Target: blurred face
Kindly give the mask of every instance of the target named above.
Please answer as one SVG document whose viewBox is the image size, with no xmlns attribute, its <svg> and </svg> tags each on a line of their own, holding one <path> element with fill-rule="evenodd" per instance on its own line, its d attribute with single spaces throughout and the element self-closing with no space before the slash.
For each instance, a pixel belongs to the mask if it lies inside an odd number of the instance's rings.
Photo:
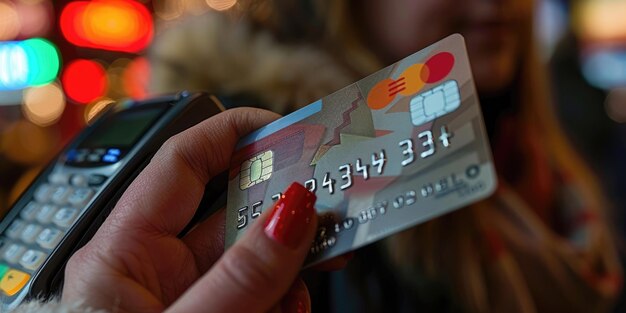
<svg viewBox="0 0 626 313">
<path fill-rule="evenodd" d="M 509 86 L 515 74 L 522 51 L 522 35 L 524 30 L 522 25 L 532 18 L 532 0 L 367 0 L 362 2 L 362 20 L 369 46 L 376 53 L 388 64 L 407 56 L 453 33 L 461 33 L 465 38 L 476 84 L 480 92 L 484 94 L 496 93 Z"/>
</svg>

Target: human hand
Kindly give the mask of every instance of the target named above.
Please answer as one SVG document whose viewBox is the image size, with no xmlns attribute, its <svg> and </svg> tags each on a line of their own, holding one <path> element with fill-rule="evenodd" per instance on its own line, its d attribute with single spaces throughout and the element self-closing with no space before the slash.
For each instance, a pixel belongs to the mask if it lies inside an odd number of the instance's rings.
<svg viewBox="0 0 626 313">
<path fill-rule="evenodd" d="M 167 310 L 173 312 L 265 312 L 275 307 L 293 284 L 289 294 L 298 296 L 299 300 L 289 299 L 285 304 L 306 309 L 309 294 L 301 281 L 294 283 L 315 233 L 317 219 L 313 206 L 316 197 L 300 185 L 292 185 L 274 209 L 263 214 L 237 243 L 223 254 L 224 214 L 222 209 L 181 238 L 176 237 L 192 218 L 203 194 L 205 184 L 217 173 L 227 169 L 232 151 L 239 138 L 279 117 L 268 111 L 247 108 L 230 110 L 213 117 L 168 140 L 128 188 L 110 215 L 89 243 L 73 255 L 67 266 L 62 301 L 82 301 L 90 307 L 120 312 L 151 312 Z M 341 266 L 342 260 L 334 260 L 331 267 Z"/>
</svg>

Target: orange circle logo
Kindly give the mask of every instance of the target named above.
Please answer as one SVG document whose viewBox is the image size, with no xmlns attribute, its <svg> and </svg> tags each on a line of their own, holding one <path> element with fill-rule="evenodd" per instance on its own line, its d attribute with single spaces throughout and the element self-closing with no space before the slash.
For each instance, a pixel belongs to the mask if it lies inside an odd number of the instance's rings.
<svg viewBox="0 0 626 313">
<path fill-rule="evenodd" d="M 395 80 L 390 78 L 385 79 L 376 84 L 370 91 L 367 97 L 367 103 L 370 108 L 374 110 L 379 110 L 388 106 L 395 98 L 399 94 L 402 96 L 408 96 L 418 92 L 427 84 L 437 83 L 442 80 L 451 72 L 455 62 L 454 56 L 448 52 L 441 52 L 428 59 L 424 64 L 420 63 L 414 64 L 406 68 Z"/>
</svg>

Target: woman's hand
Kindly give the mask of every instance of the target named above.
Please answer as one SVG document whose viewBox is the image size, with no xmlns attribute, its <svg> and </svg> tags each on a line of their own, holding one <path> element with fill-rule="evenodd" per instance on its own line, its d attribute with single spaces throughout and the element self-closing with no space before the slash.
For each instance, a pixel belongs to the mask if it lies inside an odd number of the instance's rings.
<svg viewBox="0 0 626 313">
<path fill-rule="evenodd" d="M 313 205 L 316 197 L 300 185 L 292 185 L 275 207 L 261 216 L 235 245 L 223 254 L 224 209 L 212 216 L 182 238 L 176 238 L 193 216 L 198 206 L 206 184 L 213 175 L 227 169 L 232 151 L 239 138 L 279 117 L 275 114 L 264 110 L 246 108 L 230 110 L 213 117 L 168 140 L 126 191 L 108 218 L 89 243 L 75 254 L 67 265 L 62 301 L 83 301 L 87 306 L 118 312 L 154 312 L 166 310 L 176 312 L 265 312 L 275 307 L 287 292 L 300 298 L 286 302 L 290 306 L 307 307 L 308 295 L 301 280 L 294 284 L 315 232 L 317 220 Z"/>
</svg>

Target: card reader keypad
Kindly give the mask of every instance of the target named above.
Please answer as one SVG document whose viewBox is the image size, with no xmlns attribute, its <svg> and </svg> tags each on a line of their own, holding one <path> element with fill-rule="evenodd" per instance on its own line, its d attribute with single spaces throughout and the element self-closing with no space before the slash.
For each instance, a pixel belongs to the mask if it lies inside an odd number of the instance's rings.
<svg viewBox="0 0 626 313">
<path fill-rule="evenodd" d="M 48 183 L 40 185 L 35 191 L 31 200 L 21 211 L 18 217 L 13 220 L 0 238 L 0 289 L 5 296 L 13 296 L 23 289 L 32 276 L 43 264 L 50 253 L 60 242 L 65 234 L 78 219 L 96 192 L 96 188 L 106 180 L 107 176 L 97 175 L 90 176 L 77 174 L 71 175 L 59 173 L 48 176 Z"/>
</svg>

